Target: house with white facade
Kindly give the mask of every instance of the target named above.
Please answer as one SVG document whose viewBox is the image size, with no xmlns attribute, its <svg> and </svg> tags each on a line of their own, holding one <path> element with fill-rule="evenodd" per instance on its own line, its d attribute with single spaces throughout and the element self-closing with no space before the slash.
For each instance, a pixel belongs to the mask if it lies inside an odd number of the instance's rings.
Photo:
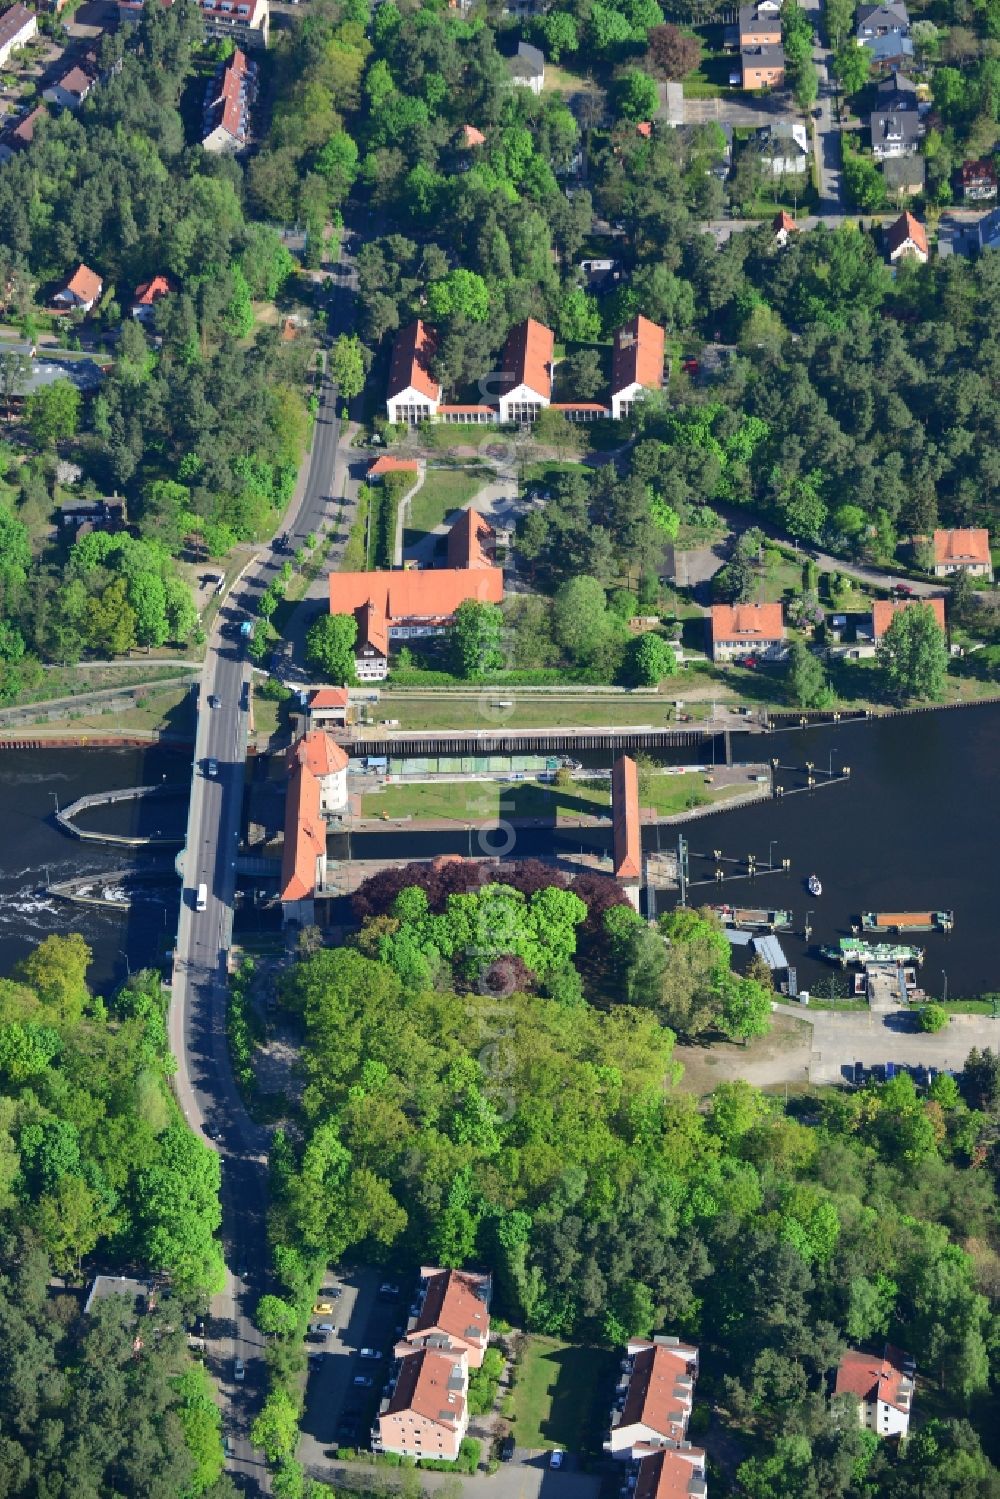
<svg viewBox="0 0 1000 1499">
<path fill-rule="evenodd" d="M 636 1339 L 628 1343 L 612 1409 L 609 1436 L 602 1446 L 615 1459 L 634 1460 L 660 1448 L 674 1446 L 685 1439 L 698 1369 L 698 1350 L 672 1336 L 659 1335 L 652 1340 Z"/>
<path fill-rule="evenodd" d="M 837 1370 L 834 1395 L 850 1394 L 858 1398 L 858 1423 L 882 1437 L 905 1436 L 908 1431 L 915 1379 L 915 1364 L 912 1356 L 887 1343 L 882 1358 L 852 1350 L 845 1351 Z"/>
<path fill-rule="evenodd" d="M 468 1428 L 468 1358 L 465 1352 L 446 1352 L 424 1347 L 400 1359 L 391 1376 L 372 1431 L 372 1450 L 408 1457 L 447 1461 L 455 1461 Z"/>
<path fill-rule="evenodd" d="M 502 388 L 498 403 L 500 422 L 532 422 L 551 401 L 554 346 L 554 336 L 551 330 L 532 317 L 510 330 L 501 360 L 500 379 Z"/>
<path fill-rule="evenodd" d="M 296 919 L 303 925 L 312 925 L 315 894 L 325 883 L 328 821 L 343 814 L 348 802 L 347 777 L 348 755 L 324 730 L 311 729 L 288 752 L 289 777 L 286 793 L 284 839 L 280 880 L 280 895 L 284 919 Z"/>
<path fill-rule="evenodd" d="M 38 31 L 36 14 L 21 3 L 16 3 L 0 15 L 0 67 L 4 67 L 14 52 L 22 48 L 36 36 Z"/>
<path fill-rule="evenodd" d="M 631 413 L 636 401 L 642 399 L 646 391 L 658 389 L 662 386 L 664 369 L 665 333 L 663 328 L 639 314 L 615 333 L 612 363 L 611 398 L 612 416 L 617 419 L 627 416 Z"/>
<path fill-rule="evenodd" d="M 713 661 L 730 661 L 747 659 L 782 660 L 787 653 L 787 647 L 782 605 L 778 603 L 746 603 L 730 605 L 716 605 L 712 607 L 708 622 L 709 638 L 709 652 Z"/>
<path fill-rule="evenodd" d="M 904 212 L 885 232 L 885 243 L 887 258 L 891 264 L 896 264 L 902 257 L 911 257 L 922 263 L 926 263 L 929 256 L 929 248 L 926 227 L 909 212 Z"/>
<path fill-rule="evenodd" d="M 538 47 L 523 41 L 518 44 L 517 54 L 507 63 L 510 69 L 512 83 L 517 86 L 527 87 L 536 96 L 540 95 L 544 86 L 545 70 L 545 62 L 544 55 Z"/>
<path fill-rule="evenodd" d="M 102 277 L 81 262 L 65 285 L 54 295 L 53 302 L 57 307 L 88 312 L 100 297 L 103 287 Z"/>
<path fill-rule="evenodd" d="M 985 528 L 937 529 L 933 534 L 934 563 L 933 572 L 935 577 L 946 577 L 961 573 L 971 577 L 982 577 L 992 580 L 993 574 L 989 535 Z"/>
<path fill-rule="evenodd" d="M 94 86 L 95 78 L 81 66 L 75 65 L 59 77 L 55 82 L 44 89 L 42 97 L 47 102 L 61 108 L 76 110 L 80 108 Z"/>
<path fill-rule="evenodd" d="M 684 1440 L 673 1447 L 660 1449 L 641 1458 L 635 1466 L 634 1485 L 628 1483 L 629 1499 L 706 1499 L 708 1492 L 706 1472 L 706 1452 Z"/>
<path fill-rule="evenodd" d="M 437 347 L 435 331 L 418 319 L 399 331 L 394 342 L 391 358 L 386 404 L 388 418 L 391 422 L 412 425 L 435 417 L 441 402 L 441 385 L 431 373 L 430 364 Z"/>
<path fill-rule="evenodd" d="M 804 175 L 810 155 L 809 144 L 805 125 L 802 121 L 777 120 L 758 130 L 755 144 L 763 171 L 774 177 Z"/>
<path fill-rule="evenodd" d="M 258 81 L 257 64 L 250 61 L 238 47 L 228 62 L 220 66 L 206 90 L 201 142 L 203 149 L 215 153 L 236 154 L 249 145 L 252 107 L 256 100 Z"/>
</svg>

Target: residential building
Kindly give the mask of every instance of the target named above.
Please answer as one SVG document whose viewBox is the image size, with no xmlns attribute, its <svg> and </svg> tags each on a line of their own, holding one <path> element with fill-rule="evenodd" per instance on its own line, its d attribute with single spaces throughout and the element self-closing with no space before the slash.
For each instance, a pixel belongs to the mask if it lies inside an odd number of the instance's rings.
<svg viewBox="0 0 1000 1499">
<path fill-rule="evenodd" d="M 249 61 L 242 49 L 237 48 L 227 63 L 221 65 L 206 90 L 201 143 L 205 150 L 215 153 L 235 154 L 243 150 L 250 141 L 251 110 L 256 99 L 258 76 L 257 64 Z"/>
<path fill-rule="evenodd" d="M 156 304 L 173 290 L 167 276 L 158 275 L 136 286 L 131 306 L 131 316 L 140 322 L 147 323 L 153 320 Z"/>
<path fill-rule="evenodd" d="M 933 597 L 873 601 L 871 617 L 871 639 L 877 643 L 884 636 L 896 614 L 906 609 L 919 606 L 930 607 L 939 626 L 944 632 L 946 624 L 944 599 L 940 597 Z"/>
<path fill-rule="evenodd" d="M 642 315 L 638 315 L 615 333 L 612 359 L 611 406 L 613 418 L 619 419 L 629 416 L 637 400 L 641 400 L 646 391 L 660 389 L 663 381 L 665 342 L 665 330 Z"/>
<path fill-rule="evenodd" d="M 357 676 L 363 681 L 382 680 L 387 674 L 390 642 L 441 635 L 452 625 L 456 608 L 467 599 L 500 604 L 503 597 L 503 573 L 501 568 L 489 566 L 475 568 L 331 573 L 329 581 L 331 614 L 353 614 L 359 626 L 355 646 Z"/>
<path fill-rule="evenodd" d="M 929 253 L 927 234 L 925 226 L 908 212 L 904 212 L 885 232 L 885 244 L 887 256 L 890 264 L 896 264 L 903 256 L 911 256 L 921 263 L 926 263 Z"/>
<path fill-rule="evenodd" d="M 869 117 L 869 128 L 874 157 L 878 160 L 904 155 L 912 155 L 917 151 L 919 140 L 923 134 L 923 126 L 919 116 L 915 85 L 900 72 L 894 72 L 878 86 L 876 108 Z"/>
<path fill-rule="evenodd" d="M 923 192 L 926 179 L 926 163 L 923 155 L 889 157 L 882 162 L 882 171 L 887 191 L 898 198 L 911 197 Z"/>
<path fill-rule="evenodd" d="M 488 1274 L 422 1265 L 416 1302 L 396 1350 L 397 1357 L 406 1357 L 416 1350 L 427 1349 L 465 1356 L 468 1368 L 475 1369 L 481 1367 L 489 1341 L 490 1324 L 489 1307 L 492 1295 L 492 1277 Z"/>
<path fill-rule="evenodd" d="M 775 217 L 772 221 L 772 230 L 776 247 L 784 248 L 791 234 L 799 231 L 795 220 L 783 209 Z"/>
<path fill-rule="evenodd" d="M 597 296 L 612 291 L 621 279 L 621 262 L 611 258 L 594 258 L 581 261 L 578 268 L 584 289 Z"/>
<path fill-rule="evenodd" d="M 629 1499 L 706 1499 L 708 1492 L 706 1477 L 706 1452 L 685 1441 L 674 1447 L 661 1449 L 644 1456 L 637 1462 L 634 1487 L 630 1490 Z"/>
<path fill-rule="evenodd" d="M 528 87 L 536 97 L 542 92 L 545 77 L 544 56 L 540 49 L 524 41 L 518 43 L 517 55 L 508 60 L 512 83 L 517 86 Z"/>
<path fill-rule="evenodd" d="M 426 1347 L 401 1359 L 379 1410 L 372 1436 L 372 1449 L 409 1457 L 448 1461 L 456 1460 L 468 1426 L 468 1359 L 465 1353 L 442 1352 Z"/>
<path fill-rule="evenodd" d="M 970 576 L 984 577 L 992 581 L 993 573 L 988 530 L 979 528 L 965 529 L 936 529 L 933 534 L 934 563 L 933 572 L 936 577 L 944 577 L 960 573 Z"/>
<path fill-rule="evenodd" d="M 835 1388 L 835 1395 L 852 1394 L 859 1400 L 859 1423 L 882 1437 L 907 1435 L 914 1388 L 915 1364 L 912 1356 L 887 1343 L 882 1358 L 852 1350 L 844 1353 L 837 1370 Z"/>
<path fill-rule="evenodd" d="M 698 1369 L 698 1350 L 674 1337 L 658 1336 L 651 1341 L 638 1339 L 628 1343 L 611 1417 L 611 1429 L 603 1449 L 616 1459 L 638 1459 L 659 1448 L 674 1447 L 684 1439 L 693 1403 L 694 1386 Z"/>
<path fill-rule="evenodd" d="M 511 329 L 503 352 L 500 375 L 499 418 L 501 422 L 531 422 L 537 420 L 541 410 L 550 404 L 554 347 L 554 336 L 551 330 L 532 317 Z"/>
<path fill-rule="evenodd" d="M 349 690 L 345 687 L 322 687 L 305 694 L 305 709 L 310 729 L 346 728 L 350 699 Z"/>
<path fill-rule="evenodd" d="M 461 145 L 466 149 L 474 149 L 484 145 L 486 138 L 483 132 L 471 124 L 464 124 L 459 132 Z"/>
<path fill-rule="evenodd" d="M 493 566 L 497 539 L 495 529 L 476 510 L 470 507 L 462 511 L 450 529 L 447 540 L 447 566 L 451 569 L 485 569 Z"/>
<path fill-rule="evenodd" d="M 780 46 L 782 42 L 781 13 L 780 0 L 761 0 L 761 3 L 743 5 L 738 10 L 738 44 L 740 49 L 758 46 Z"/>
<path fill-rule="evenodd" d="M 324 730 L 311 729 L 289 751 L 288 761 L 289 777 L 286 794 L 284 839 L 280 879 L 280 895 L 285 919 L 296 919 L 303 925 L 312 925 L 314 897 L 326 880 L 327 819 L 339 815 L 347 806 L 347 775 L 348 755 Z"/>
<path fill-rule="evenodd" d="M 265 50 L 269 43 L 269 0 L 195 0 L 202 15 L 206 38 L 230 38 L 242 49 Z M 124 21 L 137 22 L 141 15 L 143 0 L 118 0 L 119 16 Z M 160 0 L 167 7 L 173 0 Z"/>
<path fill-rule="evenodd" d="M 805 125 L 802 121 L 776 120 L 757 131 L 755 144 L 765 173 L 775 177 L 791 175 L 804 176 L 810 156 L 809 144 Z"/>
<path fill-rule="evenodd" d="M 740 54 L 741 64 L 741 84 L 744 89 L 752 90 L 768 87 L 779 87 L 784 84 L 785 70 L 785 59 L 782 45 L 762 45 L 741 48 Z"/>
<path fill-rule="evenodd" d="M 998 181 L 996 166 L 988 158 L 974 161 L 968 160 L 963 162 L 960 171 L 960 177 L 963 201 L 968 202 L 977 202 L 988 201 L 997 197 Z"/>
<path fill-rule="evenodd" d="M 876 89 L 876 106 L 880 111 L 898 110 L 913 112 L 918 112 L 917 87 L 911 78 L 898 69 L 893 69 L 878 82 Z"/>
<path fill-rule="evenodd" d="M 902 68 L 912 61 L 914 52 L 907 9 L 903 0 L 893 0 L 893 3 L 860 6 L 857 13 L 856 43 L 867 49 L 871 56 L 872 65 L 881 71 Z"/>
<path fill-rule="evenodd" d="M 1000 207 L 983 217 L 978 224 L 976 233 L 979 252 L 991 249 L 1000 251 Z"/>
<path fill-rule="evenodd" d="M 103 288 L 102 278 L 81 262 L 65 285 L 53 296 L 53 302 L 57 307 L 88 312 L 99 298 Z"/>
<path fill-rule="evenodd" d="M 54 83 L 45 88 L 42 96 L 44 100 L 59 107 L 75 110 L 79 109 L 95 84 L 95 78 L 81 66 L 75 64 Z"/>
<path fill-rule="evenodd" d="M 127 529 L 127 507 L 125 498 L 115 496 L 87 501 L 82 500 L 72 501 L 60 507 L 56 513 L 59 526 L 74 529 L 74 540 L 95 530 L 116 534 Z"/>
<path fill-rule="evenodd" d="M 12 54 L 27 45 L 37 34 L 38 29 L 36 14 L 19 1 L 10 7 L 0 15 L 0 67 L 6 66 Z"/>
<path fill-rule="evenodd" d="M 782 605 L 778 603 L 746 603 L 742 604 L 712 606 L 708 623 L 710 655 L 713 661 L 733 661 L 749 657 L 771 660 L 782 660 L 787 653 L 786 639 Z"/>
<path fill-rule="evenodd" d="M 441 401 L 441 386 L 431 373 L 430 364 L 437 347 L 435 331 L 419 320 L 401 329 L 395 340 L 391 358 L 386 407 L 390 422 L 413 424 L 436 417 Z"/>
<path fill-rule="evenodd" d="M 0 142 L 0 164 L 7 162 L 19 151 L 27 148 L 33 140 L 36 127 L 40 120 L 48 116 L 48 110 L 44 104 L 40 104 L 14 126 L 5 131 Z"/>
</svg>

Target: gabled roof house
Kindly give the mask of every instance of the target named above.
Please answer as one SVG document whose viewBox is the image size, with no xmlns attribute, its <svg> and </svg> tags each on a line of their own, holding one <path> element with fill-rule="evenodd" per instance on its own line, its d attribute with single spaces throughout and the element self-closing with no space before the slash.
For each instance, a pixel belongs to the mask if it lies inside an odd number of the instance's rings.
<svg viewBox="0 0 1000 1499">
<path fill-rule="evenodd" d="M 528 422 L 536 420 L 540 412 L 551 403 L 554 338 L 553 331 L 532 317 L 510 330 L 502 356 L 500 374 L 503 388 L 499 397 L 499 417 L 502 422 Z"/>
<path fill-rule="evenodd" d="M 907 1435 L 914 1390 L 915 1366 L 912 1356 L 887 1343 L 881 1358 L 854 1350 L 845 1351 L 837 1370 L 835 1388 L 835 1395 L 851 1394 L 859 1400 L 859 1423 L 881 1437 Z"/>
<path fill-rule="evenodd" d="M 993 573 L 988 530 L 984 528 L 968 528 L 964 529 L 940 529 L 933 532 L 934 566 L 934 576 L 943 577 L 962 572 L 969 576 L 981 576 L 992 580 Z"/>
<path fill-rule="evenodd" d="M 490 1326 L 489 1307 L 492 1294 L 492 1279 L 489 1274 L 427 1266 L 420 1269 L 420 1286 L 416 1310 L 410 1317 L 396 1349 L 397 1356 L 405 1357 L 417 1349 L 427 1348 L 466 1355 L 469 1368 L 480 1368 L 488 1345 Z"/>
<path fill-rule="evenodd" d="M 412 425 L 435 416 L 441 401 L 441 385 L 431 373 L 430 364 L 436 351 L 437 341 L 434 330 L 418 319 L 401 330 L 393 343 L 386 402 L 388 419 L 392 422 Z"/>
<path fill-rule="evenodd" d="M 713 606 L 708 620 L 710 653 L 713 661 L 731 661 L 750 657 L 773 660 L 783 659 L 787 652 L 782 607 L 781 603 L 747 603 L 741 604 Z"/>
<path fill-rule="evenodd" d="M 658 389 L 662 386 L 664 368 L 665 330 L 642 315 L 638 315 L 615 333 L 612 361 L 611 398 L 612 416 L 617 419 L 628 416 L 646 391 Z"/>
<path fill-rule="evenodd" d="M 662 1447 L 671 1447 L 684 1440 L 693 1402 L 694 1387 L 698 1370 L 698 1350 L 674 1337 L 656 1337 L 653 1341 L 637 1339 L 628 1344 L 612 1414 L 610 1432 L 603 1449 L 617 1459 L 637 1459 Z"/>
</svg>

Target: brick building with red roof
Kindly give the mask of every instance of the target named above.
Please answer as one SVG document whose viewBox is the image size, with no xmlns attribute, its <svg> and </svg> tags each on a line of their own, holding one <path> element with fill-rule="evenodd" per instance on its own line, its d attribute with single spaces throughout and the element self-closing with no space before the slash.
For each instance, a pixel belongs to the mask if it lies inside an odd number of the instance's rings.
<svg viewBox="0 0 1000 1499">
<path fill-rule="evenodd" d="M 684 1440 L 693 1402 L 694 1386 L 698 1371 L 698 1350 L 674 1337 L 658 1336 L 652 1340 L 634 1340 L 627 1345 L 627 1353 L 612 1412 L 609 1438 L 604 1442 L 604 1450 L 618 1459 L 638 1459 L 662 1447 L 676 1445 Z"/>
<path fill-rule="evenodd" d="M 646 1455 L 640 1459 L 631 1499 L 703 1499 L 707 1494 L 706 1469 L 706 1452 L 685 1441 L 675 1447 L 665 1448 Z"/>
<path fill-rule="evenodd" d="M 553 331 L 532 317 L 515 326 L 509 333 L 502 356 L 500 375 L 502 390 L 498 400 L 500 422 L 534 422 L 542 410 L 550 404 L 551 398 L 554 349 Z"/>
<path fill-rule="evenodd" d="M 297 918 L 304 924 L 312 924 L 312 902 L 325 877 L 326 859 L 327 819 L 343 811 L 347 804 L 347 753 L 323 730 L 311 730 L 288 751 L 289 778 L 286 794 L 284 839 L 280 883 L 280 899 L 286 907 L 293 904 L 298 907 Z"/>
<path fill-rule="evenodd" d="M 468 1428 L 468 1361 L 465 1353 L 449 1353 L 428 1349 L 411 1353 L 400 1360 L 396 1381 L 377 1417 L 372 1436 L 372 1450 L 440 1461 L 454 1461 L 458 1457 L 461 1443 Z"/>
</svg>

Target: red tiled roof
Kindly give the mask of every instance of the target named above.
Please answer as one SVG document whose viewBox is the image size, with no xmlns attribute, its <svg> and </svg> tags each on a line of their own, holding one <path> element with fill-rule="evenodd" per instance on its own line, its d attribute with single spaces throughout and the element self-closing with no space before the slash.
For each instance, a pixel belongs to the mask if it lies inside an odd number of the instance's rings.
<svg viewBox="0 0 1000 1499">
<path fill-rule="evenodd" d="M 39 105 L 12 130 L 12 137 L 22 144 L 30 144 L 33 139 L 35 127 L 41 118 L 47 116 L 48 112 L 44 105 Z"/>
<path fill-rule="evenodd" d="M 652 134 L 652 122 L 648 121 L 639 121 L 636 126 L 636 133 L 643 138 L 650 138 Z"/>
<path fill-rule="evenodd" d="M 648 1454 L 641 1458 L 632 1499 L 689 1499 L 691 1480 L 696 1471 L 704 1472 L 706 1455 L 703 1449 L 686 1447 L 681 1450 L 667 1448 Z"/>
<path fill-rule="evenodd" d="M 646 388 L 658 388 L 662 382 L 665 340 L 664 329 L 639 314 L 615 333 L 614 343 L 611 388 L 614 394 L 636 383 Z"/>
<path fill-rule="evenodd" d="M 908 608 L 918 605 L 925 605 L 930 607 L 940 628 L 945 630 L 945 610 L 943 598 L 939 597 L 874 601 L 872 610 L 874 639 L 879 641 L 886 632 L 895 614 Z"/>
<path fill-rule="evenodd" d="M 905 1356 L 890 1345 L 886 1345 L 885 1355 L 881 1358 L 853 1350 L 845 1351 L 837 1371 L 835 1394 L 849 1393 L 866 1402 L 877 1400 L 905 1413 L 909 1412 L 911 1380 L 902 1367 Z"/>
<path fill-rule="evenodd" d="M 357 626 L 356 651 L 366 646 L 371 647 L 388 659 L 389 638 L 388 633 L 388 621 L 384 600 L 372 597 L 352 610 Z"/>
<path fill-rule="evenodd" d="M 925 226 L 907 211 L 887 230 L 886 243 L 891 254 L 897 251 L 909 240 L 925 255 L 929 254 L 927 235 Z"/>
<path fill-rule="evenodd" d="M 489 413 L 494 414 L 495 409 L 487 404 L 441 404 L 439 408 L 439 415 L 452 414 L 476 414 Z"/>
<path fill-rule="evenodd" d="M 94 301 L 101 291 L 102 280 L 96 273 L 81 263 L 73 275 L 66 284 L 66 290 L 71 292 L 82 301 Z"/>
<path fill-rule="evenodd" d="M 314 690 L 309 696 L 309 708 L 324 708 L 347 707 L 349 700 L 349 693 L 347 688 L 337 687 L 325 687 Z"/>
<path fill-rule="evenodd" d="M 553 331 L 533 318 L 515 326 L 509 333 L 502 356 L 502 373 L 507 376 L 511 388 L 522 385 L 547 400 L 551 394 L 551 377 L 554 348 Z"/>
<path fill-rule="evenodd" d="M 639 798 L 637 764 L 631 757 L 622 756 L 614 764 L 612 774 L 613 860 L 615 877 L 621 879 L 640 879 L 642 874 L 641 834 L 639 815 Z"/>
<path fill-rule="evenodd" d="M 311 774 L 318 778 L 333 774 L 346 768 L 348 761 L 348 756 L 332 737 L 322 730 L 311 730 L 292 748 L 291 757 Z"/>
<path fill-rule="evenodd" d="M 591 411 L 605 413 L 608 409 L 602 402 L 573 401 L 560 403 L 550 402 L 550 409 L 558 411 Z"/>
<path fill-rule="evenodd" d="M 691 1399 L 690 1392 L 678 1388 L 679 1381 L 693 1381 L 696 1351 L 683 1345 L 671 1346 L 657 1344 L 639 1349 L 634 1355 L 632 1372 L 619 1427 L 625 1427 L 640 1424 L 665 1437 L 674 1437 L 686 1427 Z"/>
<path fill-rule="evenodd" d="M 794 218 L 783 210 L 777 214 L 772 222 L 772 228 L 775 233 L 783 231 L 788 232 L 797 231 L 798 226 Z"/>
<path fill-rule="evenodd" d="M 58 87 L 68 93 L 78 94 L 83 99 L 93 86 L 93 80 L 89 73 L 79 66 L 74 66 L 58 80 Z"/>
<path fill-rule="evenodd" d="M 314 730 L 305 735 L 289 752 L 288 762 L 290 771 L 286 800 L 286 811 L 281 876 L 281 899 L 288 901 L 310 898 L 315 891 L 317 861 L 326 851 L 326 824 L 321 814 L 321 778 L 345 768 L 349 761 L 346 753 L 324 731 Z"/>
<path fill-rule="evenodd" d="M 711 633 L 713 641 L 744 641 L 748 643 L 784 638 L 783 612 L 781 603 L 714 605 L 711 611 Z"/>
<path fill-rule="evenodd" d="M 485 135 L 476 127 L 470 124 L 466 124 L 462 127 L 463 143 L 466 148 L 478 147 L 485 143 Z"/>
<path fill-rule="evenodd" d="M 386 1414 L 411 1411 L 438 1425 L 451 1429 L 460 1423 L 465 1407 L 465 1398 L 461 1391 L 449 1390 L 448 1385 L 457 1361 L 457 1355 L 433 1350 L 421 1350 L 408 1355 L 401 1361 L 397 1383 L 386 1408 Z"/>
<path fill-rule="evenodd" d="M 500 604 L 503 597 L 503 574 L 501 568 L 491 567 L 473 570 L 455 569 L 419 569 L 384 572 L 355 572 L 331 573 L 329 580 L 330 613 L 351 613 L 372 600 L 378 600 L 384 605 L 387 621 L 393 622 L 409 618 L 445 618 L 453 615 L 459 604 L 469 599 Z"/>
<path fill-rule="evenodd" d="M 934 530 L 933 541 L 936 564 L 961 563 L 991 565 L 989 534 L 985 528 Z"/>
<path fill-rule="evenodd" d="M 476 1287 L 488 1282 L 488 1278 L 456 1270 L 422 1267 L 421 1274 L 429 1280 L 424 1299 L 414 1325 L 406 1335 L 424 1335 L 439 1330 L 455 1340 L 476 1343 L 485 1339 L 489 1331 L 490 1322 L 487 1304 L 477 1293 Z"/>
<path fill-rule="evenodd" d="M 385 473 L 398 472 L 419 472 L 419 463 L 415 460 L 404 460 L 387 455 L 383 455 L 373 462 L 367 471 L 366 477 L 370 479 L 379 477 Z"/>
<path fill-rule="evenodd" d="M 462 511 L 448 533 L 447 550 L 448 567 L 456 569 L 483 569 L 493 565 L 484 548 L 484 544 L 489 545 L 495 538 L 494 530 L 475 509 L 470 508 Z"/>
<path fill-rule="evenodd" d="M 166 276 L 158 275 L 137 286 L 134 295 L 134 304 L 140 306 L 151 306 L 159 299 L 169 294 L 171 290 L 171 284 Z"/>
<path fill-rule="evenodd" d="M 437 346 L 436 333 L 418 319 L 399 332 L 393 346 L 387 392 L 389 398 L 411 387 L 431 401 L 440 401 L 441 387 L 431 374 L 429 365 Z"/>
<path fill-rule="evenodd" d="M 237 48 L 223 74 L 221 91 L 222 109 L 219 123 L 226 132 L 235 138 L 242 138 L 244 131 L 245 103 L 243 87 L 248 72 L 246 55 Z"/>
</svg>

